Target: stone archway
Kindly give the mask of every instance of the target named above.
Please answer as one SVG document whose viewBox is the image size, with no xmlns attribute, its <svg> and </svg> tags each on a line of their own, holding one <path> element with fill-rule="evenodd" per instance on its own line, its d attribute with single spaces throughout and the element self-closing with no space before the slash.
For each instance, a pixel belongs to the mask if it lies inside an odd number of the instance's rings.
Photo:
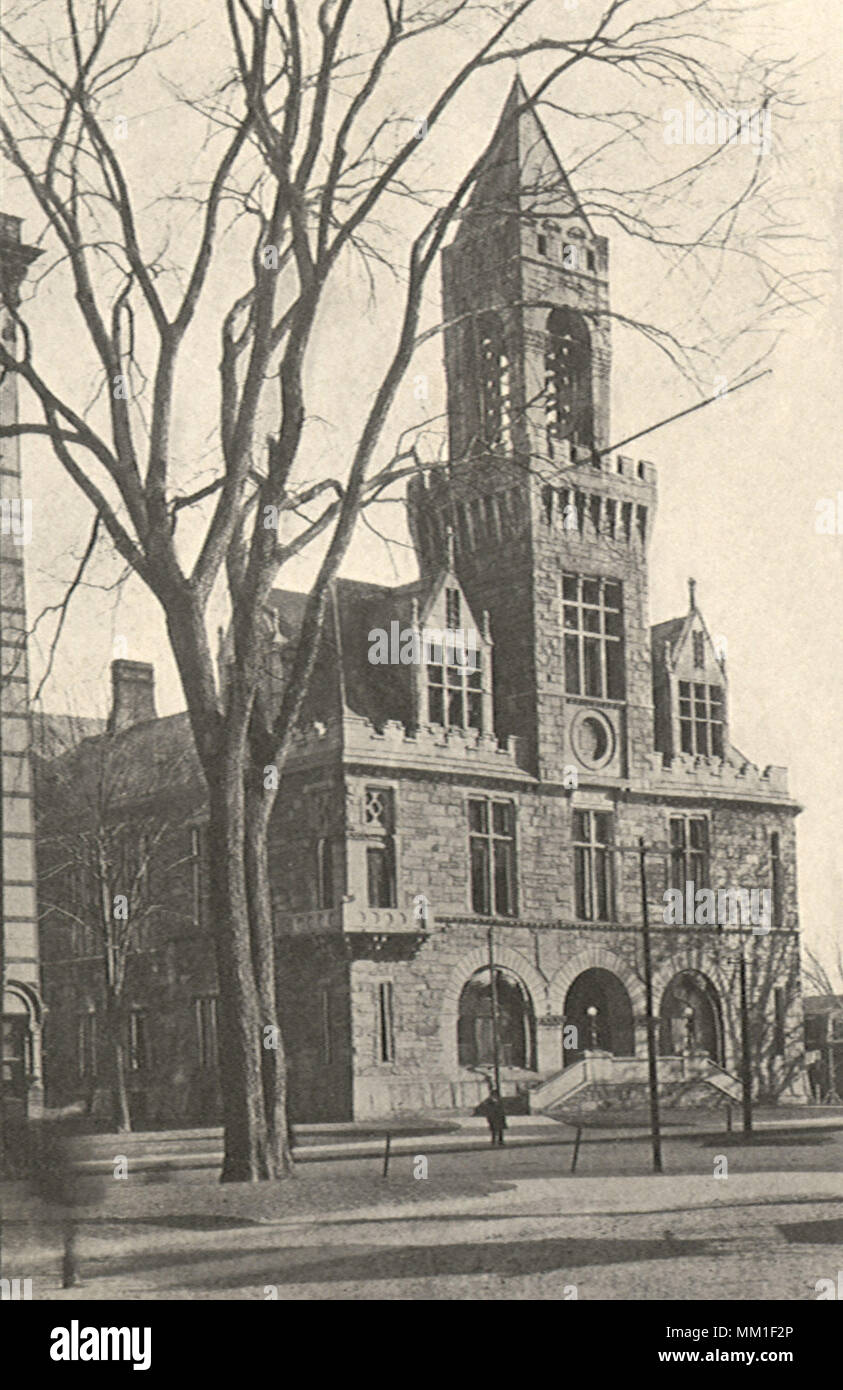
<svg viewBox="0 0 843 1390">
<path fill-rule="evenodd" d="M 549 984 L 549 1011 L 560 1016 L 564 1011 L 565 999 L 576 978 L 588 969 L 601 968 L 616 976 L 624 987 L 636 1015 L 644 1015 L 646 1008 L 643 983 L 622 958 L 603 946 L 595 945 L 579 952 L 554 974 Z"/>
<path fill-rule="evenodd" d="M 717 989 L 707 975 L 696 969 L 684 969 L 676 972 L 663 990 L 660 1007 L 659 1051 L 661 1055 L 706 1054 L 719 1065 L 723 1065 L 723 1026 L 721 1005 Z"/>
<path fill-rule="evenodd" d="M 501 1066 L 535 1071 L 535 1012 L 532 999 L 518 977 L 496 966 L 494 972 L 497 1009 L 493 1008 L 491 973 L 488 967 L 479 971 L 468 980 L 461 991 L 457 1024 L 459 1065 L 474 1069 L 492 1066 L 495 1061 L 495 1038 L 497 1038 L 497 1055 Z"/>
<path fill-rule="evenodd" d="M 42 1036 L 44 1007 L 39 995 L 33 987 L 15 979 L 6 979 L 2 997 L 2 1033 L 0 1040 L 4 1073 L 4 1096 L 7 1106 L 20 1109 L 22 1118 L 38 1116 L 43 1107 Z"/>
<path fill-rule="evenodd" d="M 444 991 L 440 1017 L 440 1035 L 443 1063 L 448 1073 L 455 1077 L 460 1071 L 458 1041 L 460 1002 L 465 986 L 483 971 L 488 972 L 489 960 L 487 947 L 478 947 L 465 953 L 453 970 Z M 532 1007 L 534 1017 L 539 1018 L 546 1010 L 547 980 L 526 957 L 511 948 L 494 944 L 494 960 L 496 969 L 513 978 L 524 992 Z"/>
<path fill-rule="evenodd" d="M 566 1028 L 572 1026 L 576 1029 L 577 1046 L 564 1048 L 562 1064 L 566 1066 L 580 1060 L 585 1050 L 600 1050 L 619 1057 L 632 1057 L 635 1053 L 635 1035 L 633 1010 L 629 995 L 623 983 L 615 973 L 602 967 L 590 967 L 576 977 L 566 994 L 564 1010 Z"/>
</svg>

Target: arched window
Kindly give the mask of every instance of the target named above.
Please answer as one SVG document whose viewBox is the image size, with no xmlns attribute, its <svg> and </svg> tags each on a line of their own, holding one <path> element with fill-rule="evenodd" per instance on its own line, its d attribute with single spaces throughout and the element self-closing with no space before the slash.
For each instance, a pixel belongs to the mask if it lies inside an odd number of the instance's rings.
<svg viewBox="0 0 843 1390">
<path fill-rule="evenodd" d="M 497 1039 L 497 1061 L 500 1066 L 535 1069 L 535 1017 L 532 1002 L 524 985 L 512 974 L 499 968 L 495 968 L 495 990 L 493 998 L 489 968 L 483 968 L 470 978 L 461 992 L 458 1019 L 458 1053 L 460 1065 L 470 1067 L 494 1066 L 495 1060 L 495 1039 Z"/>
<path fill-rule="evenodd" d="M 545 389 L 547 433 L 549 442 L 566 439 L 580 446 L 591 447 L 593 443 L 593 416 L 591 346 L 590 332 L 581 314 L 565 307 L 552 310 L 547 321 L 547 341 L 545 363 Z"/>
<path fill-rule="evenodd" d="M 478 321 L 480 377 L 481 435 L 486 444 L 508 447 L 510 443 L 510 363 L 506 350 L 501 320 L 497 314 L 485 313 Z"/>
<path fill-rule="evenodd" d="M 563 1065 L 567 1066 L 580 1060 L 585 1050 L 600 1050 L 618 1056 L 630 1057 L 635 1054 L 633 1009 L 627 990 L 622 981 L 611 971 L 602 967 L 591 967 L 579 974 L 572 983 L 566 995 L 564 1006 L 565 1025 L 574 1029 L 570 1037 L 572 1047 L 566 1044 L 563 1049 Z"/>
<path fill-rule="evenodd" d="M 723 1061 L 723 1024 L 717 991 L 711 981 L 699 971 L 685 970 L 677 973 L 668 984 L 664 992 L 661 1006 L 660 1055 L 706 1054 L 721 1066 Z"/>
</svg>

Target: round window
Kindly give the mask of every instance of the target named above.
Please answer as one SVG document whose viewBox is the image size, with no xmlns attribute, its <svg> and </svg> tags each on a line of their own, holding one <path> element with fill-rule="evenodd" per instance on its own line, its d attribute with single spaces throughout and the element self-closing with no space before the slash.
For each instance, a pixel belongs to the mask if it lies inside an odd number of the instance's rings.
<svg viewBox="0 0 843 1390">
<path fill-rule="evenodd" d="M 601 712 L 593 710 L 583 710 L 576 715 L 572 726 L 571 735 L 574 751 L 579 761 L 585 766 L 597 770 L 610 761 L 615 749 L 615 735 L 611 724 Z"/>
</svg>

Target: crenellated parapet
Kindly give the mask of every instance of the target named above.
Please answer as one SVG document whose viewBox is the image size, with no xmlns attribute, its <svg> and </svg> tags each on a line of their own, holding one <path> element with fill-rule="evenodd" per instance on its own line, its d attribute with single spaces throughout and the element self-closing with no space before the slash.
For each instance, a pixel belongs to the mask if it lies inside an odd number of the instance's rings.
<svg viewBox="0 0 843 1390">
<path fill-rule="evenodd" d="M 667 763 L 660 752 L 648 755 L 649 771 L 646 777 L 648 788 L 658 792 L 689 794 L 698 791 L 743 799 L 790 802 L 787 768 L 771 765 L 762 770 L 749 761 L 729 761 L 716 758 L 678 754 Z"/>
<path fill-rule="evenodd" d="M 451 728 L 428 726 L 409 731 L 398 721 L 389 721 L 378 731 L 367 719 L 347 715 L 343 722 L 343 753 L 346 760 L 365 761 L 398 768 L 430 765 L 440 772 L 471 772 L 493 777 L 512 776 L 523 780 L 524 774 L 517 762 L 515 738 L 511 738 L 503 745 L 492 735 L 486 735 L 475 729 Z"/>
<path fill-rule="evenodd" d="M 299 767 L 335 759 L 395 768 L 428 767 L 442 773 L 476 773 L 484 776 L 517 778 L 523 781 L 525 775 L 517 760 L 517 741 L 512 737 L 503 745 L 492 735 L 485 735 L 478 730 L 429 726 L 408 730 L 401 722 L 389 721 L 380 730 L 364 717 L 347 714 L 343 719 L 330 725 L 314 724 L 294 736 L 290 748 L 290 763 Z"/>
<path fill-rule="evenodd" d="M 588 448 L 574 444 L 566 439 L 554 443 L 554 463 L 562 468 L 573 467 L 598 473 L 604 478 L 610 477 L 652 488 L 657 487 L 657 470 L 654 464 L 645 460 L 638 460 L 619 454 L 613 455 L 609 452 L 599 454 Z"/>
</svg>

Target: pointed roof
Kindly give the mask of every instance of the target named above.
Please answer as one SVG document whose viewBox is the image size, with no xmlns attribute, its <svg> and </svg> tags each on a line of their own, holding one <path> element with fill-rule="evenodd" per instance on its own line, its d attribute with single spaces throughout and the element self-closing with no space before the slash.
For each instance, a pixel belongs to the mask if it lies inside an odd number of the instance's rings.
<svg viewBox="0 0 843 1390">
<path fill-rule="evenodd" d="M 382 629 L 389 635 L 393 622 L 401 632 L 419 622 L 424 626 L 445 583 L 454 582 L 459 586 L 467 611 L 481 636 L 481 644 L 486 641 L 460 584 L 446 563 L 437 572 L 397 587 L 345 578 L 336 580 L 334 618 L 325 625 L 317 666 L 311 685 L 308 717 L 328 722 L 340 714 L 340 705 L 382 727 L 389 719 L 410 725 L 414 718 L 413 673 L 409 664 L 379 664 L 375 680 L 369 658 L 373 629 Z M 298 640 L 308 598 L 306 593 L 278 588 L 271 591 L 267 605 L 276 611 L 279 631 L 287 640 Z"/>
<path fill-rule="evenodd" d="M 499 215 L 507 209 L 522 216 L 543 217 L 580 217 L 591 232 L 591 227 L 541 119 L 530 102 L 530 97 L 520 76 L 515 77 L 486 153 L 485 164 L 466 207 L 466 217 L 470 221 L 481 216 Z"/>
<path fill-rule="evenodd" d="M 689 578 L 689 610 L 683 617 L 673 618 L 651 626 L 651 650 L 654 663 L 663 661 L 665 642 L 670 644 L 672 661 L 675 661 L 686 645 L 691 631 L 696 622 L 701 628 L 707 643 L 713 655 L 722 669 L 722 663 L 714 645 L 706 623 L 696 601 L 696 581 Z"/>
</svg>

